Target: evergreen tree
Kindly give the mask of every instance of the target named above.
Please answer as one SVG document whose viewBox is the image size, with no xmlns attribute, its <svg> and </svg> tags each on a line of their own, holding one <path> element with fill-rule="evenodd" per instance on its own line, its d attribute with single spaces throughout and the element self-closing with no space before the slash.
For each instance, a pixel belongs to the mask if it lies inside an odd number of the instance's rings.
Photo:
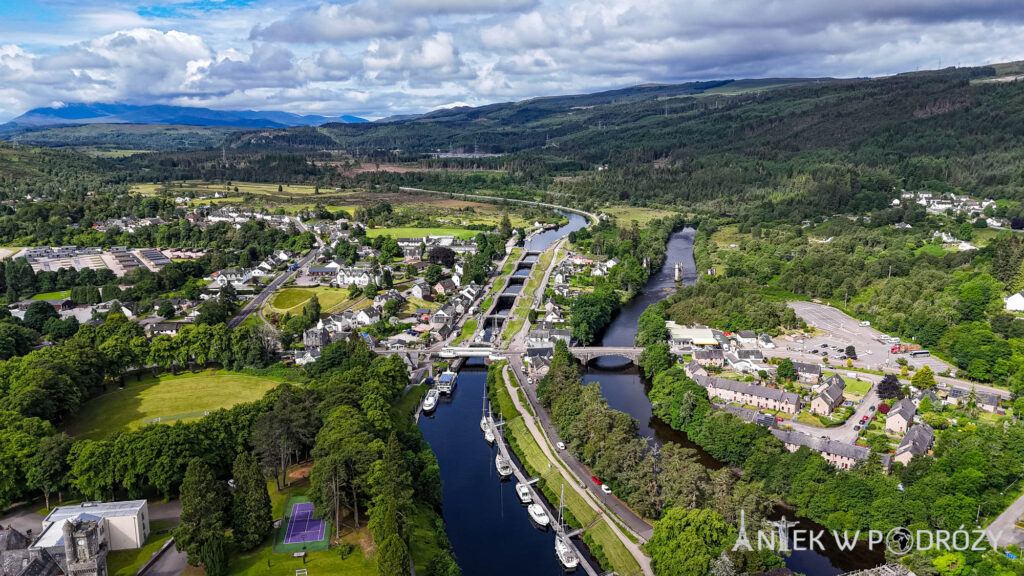
<svg viewBox="0 0 1024 576">
<path fill-rule="evenodd" d="M 321 308 L 317 295 L 314 293 L 303 309 L 303 315 L 306 319 L 308 324 L 312 326 L 316 324 L 320 318 Z"/>
<path fill-rule="evenodd" d="M 206 463 L 201 458 L 195 458 L 189 462 L 181 488 L 181 503 L 182 507 L 181 522 L 174 532 L 175 546 L 178 551 L 185 551 L 188 556 L 188 563 L 196 567 L 202 560 L 202 546 L 214 538 L 221 538 L 224 532 L 224 498 L 219 485 Z"/>
<path fill-rule="evenodd" d="M 228 572 L 228 565 L 223 536 L 217 535 L 203 543 L 201 550 L 202 561 L 207 576 L 226 576 Z"/>
<path fill-rule="evenodd" d="M 233 468 L 235 487 L 233 495 L 232 524 L 234 541 L 243 550 L 251 550 L 261 543 L 269 533 L 272 525 L 271 502 L 265 478 L 256 459 L 248 452 L 241 452 L 236 459 Z"/>
<path fill-rule="evenodd" d="M 378 574 L 381 576 L 406 576 L 410 573 L 409 558 L 409 552 L 405 543 L 398 534 L 391 534 L 384 542 L 378 551 Z"/>
</svg>

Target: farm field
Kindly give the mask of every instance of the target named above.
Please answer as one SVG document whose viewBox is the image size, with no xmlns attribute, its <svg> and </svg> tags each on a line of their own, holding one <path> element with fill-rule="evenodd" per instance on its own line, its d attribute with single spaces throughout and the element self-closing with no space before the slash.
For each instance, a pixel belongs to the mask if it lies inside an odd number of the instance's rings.
<svg viewBox="0 0 1024 576">
<path fill-rule="evenodd" d="M 156 194 L 165 190 L 176 195 L 180 195 L 186 192 L 194 196 L 207 196 L 212 198 L 215 193 L 227 194 L 234 196 L 250 194 L 284 196 L 297 195 L 313 195 L 317 187 L 310 185 L 286 184 L 280 184 L 282 191 L 278 191 L 278 183 L 261 183 L 232 181 L 230 186 L 222 182 L 185 181 L 172 183 L 168 188 L 161 184 L 138 184 L 133 187 L 133 191 L 143 194 Z M 322 190 L 321 194 L 326 194 L 328 190 Z M 329 191 L 334 194 L 333 190 Z"/>
<path fill-rule="evenodd" d="M 282 314 L 287 312 L 294 314 L 301 313 L 303 307 L 316 293 L 323 313 L 327 313 L 347 302 L 349 298 L 349 291 L 344 288 L 320 287 L 288 287 L 278 291 L 269 300 L 267 307 L 270 312 Z"/>
<path fill-rule="evenodd" d="M 459 228 L 436 227 L 424 228 L 395 227 L 391 228 L 375 228 L 366 230 L 366 235 L 371 238 L 375 237 L 388 235 L 393 238 L 410 237 L 421 237 L 429 235 L 452 235 L 459 238 L 467 239 L 472 238 L 478 234 L 478 231 Z"/>
<path fill-rule="evenodd" d="M 179 375 L 163 375 L 129 383 L 124 389 L 107 393 L 86 403 L 75 418 L 68 425 L 66 431 L 76 438 L 101 439 L 116 431 L 134 429 L 157 421 L 168 422 L 201 418 L 205 412 L 230 407 L 240 403 L 258 400 L 279 382 L 274 379 L 227 372 L 206 370 L 198 373 L 187 372 Z"/>
<path fill-rule="evenodd" d="M 678 212 L 640 207 L 620 206 L 602 208 L 601 211 L 616 217 L 620 221 L 619 226 L 628 226 L 632 220 L 636 220 L 641 226 L 645 225 L 652 220 L 672 215 L 678 214 Z"/>
</svg>

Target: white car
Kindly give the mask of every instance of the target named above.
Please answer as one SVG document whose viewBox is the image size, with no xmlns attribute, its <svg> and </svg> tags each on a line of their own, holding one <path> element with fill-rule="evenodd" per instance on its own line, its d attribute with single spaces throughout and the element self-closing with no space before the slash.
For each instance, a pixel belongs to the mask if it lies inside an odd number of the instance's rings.
<svg viewBox="0 0 1024 576">
<path fill-rule="evenodd" d="M 565 450 L 566 448 L 565 444 L 563 442 L 559 441 L 555 443 L 557 444 L 556 445 L 557 449 L 561 450 Z"/>
<path fill-rule="evenodd" d="M 612 493 L 612 489 L 606 484 L 602 484 L 601 486 L 601 490 L 606 494 L 611 495 Z"/>
</svg>

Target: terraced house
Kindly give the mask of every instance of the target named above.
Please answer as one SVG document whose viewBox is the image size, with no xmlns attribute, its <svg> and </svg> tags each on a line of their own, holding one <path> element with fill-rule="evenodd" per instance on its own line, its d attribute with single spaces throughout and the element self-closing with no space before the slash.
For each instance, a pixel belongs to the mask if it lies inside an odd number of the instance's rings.
<svg viewBox="0 0 1024 576">
<path fill-rule="evenodd" d="M 729 402 L 752 406 L 761 409 L 774 410 L 790 414 L 794 414 L 800 410 L 800 399 L 797 394 L 774 388 L 732 380 L 698 374 L 693 379 L 699 384 L 707 389 L 709 397 L 716 398 Z"/>
</svg>

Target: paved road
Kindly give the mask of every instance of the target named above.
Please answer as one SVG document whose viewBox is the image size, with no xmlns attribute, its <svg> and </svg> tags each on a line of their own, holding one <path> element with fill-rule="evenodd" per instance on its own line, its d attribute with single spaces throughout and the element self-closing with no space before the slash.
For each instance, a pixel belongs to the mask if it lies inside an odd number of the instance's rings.
<svg viewBox="0 0 1024 576">
<path fill-rule="evenodd" d="M 38 513 L 34 510 L 42 505 L 36 505 L 28 504 L 16 507 L 0 518 L 0 527 L 8 527 L 16 529 L 23 534 L 35 537 L 41 533 L 42 529 L 42 522 L 45 516 Z M 51 505 L 55 502 L 56 498 L 51 498 Z"/>
<path fill-rule="evenodd" d="M 605 494 L 592 483 L 589 479 L 592 475 L 588 468 L 567 451 L 560 451 L 558 454 L 563 463 L 579 478 L 586 479 L 585 484 L 588 492 L 610 510 L 633 532 L 645 542 L 653 535 L 653 527 L 618 499 L 611 495 Z M 519 380 L 521 387 L 526 393 L 530 403 L 535 409 L 537 421 L 541 422 L 541 428 L 550 443 L 554 444 L 559 438 L 557 431 L 551 422 L 549 413 L 540 403 L 536 396 L 536 385 L 527 385 L 522 376 L 524 374 L 521 354 L 506 354 L 514 375 Z"/>
<path fill-rule="evenodd" d="M 995 545 L 1002 547 L 1014 544 L 1020 544 L 1024 543 L 1024 531 L 1016 527 L 1015 523 L 1019 521 L 1024 515 L 1024 494 L 1017 498 L 1005 511 L 993 520 L 987 528 L 990 534 L 998 537 Z"/>
<path fill-rule="evenodd" d="M 525 424 L 547 458 L 553 462 L 564 472 L 577 481 L 569 487 L 580 494 L 587 503 L 599 513 L 604 514 L 604 511 L 594 499 L 594 494 L 579 485 L 580 478 L 567 470 L 559 455 L 555 452 L 536 423 L 535 418 L 524 408 L 516 391 L 511 385 L 509 378 L 510 367 L 505 366 L 504 377 L 509 395 L 524 420 Z M 640 565 L 645 575 L 654 576 L 650 558 L 631 540 L 624 534 L 614 522 L 609 521 L 608 524 L 615 535 L 626 547 Z"/>
<path fill-rule="evenodd" d="M 173 545 L 158 559 L 153 563 L 145 573 L 144 576 L 181 576 L 187 566 L 187 554 L 176 550 Z"/>
<path fill-rule="evenodd" d="M 858 321 L 834 307 L 802 301 L 787 304 L 810 325 L 826 332 L 825 336 L 806 339 L 802 344 L 778 340 L 776 349 L 766 353 L 771 356 L 787 357 L 817 363 L 821 361 L 821 355 L 811 355 L 810 351 L 821 348 L 822 343 L 843 348 L 850 343 L 855 346 L 858 356 L 855 365 L 872 369 L 896 371 L 898 367 L 896 360 L 900 355 L 889 354 L 889 346 L 878 341 L 882 333 L 873 328 L 860 326 Z M 1010 398 L 1007 390 L 955 378 L 936 377 L 936 381 L 995 394 L 1003 398 Z M 906 357 L 910 364 L 919 367 L 928 365 L 937 373 L 955 368 L 944 361 L 934 356 L 915 358 Z M 794 348 L 787 351 L 787 346 Z"/>
</svg>

